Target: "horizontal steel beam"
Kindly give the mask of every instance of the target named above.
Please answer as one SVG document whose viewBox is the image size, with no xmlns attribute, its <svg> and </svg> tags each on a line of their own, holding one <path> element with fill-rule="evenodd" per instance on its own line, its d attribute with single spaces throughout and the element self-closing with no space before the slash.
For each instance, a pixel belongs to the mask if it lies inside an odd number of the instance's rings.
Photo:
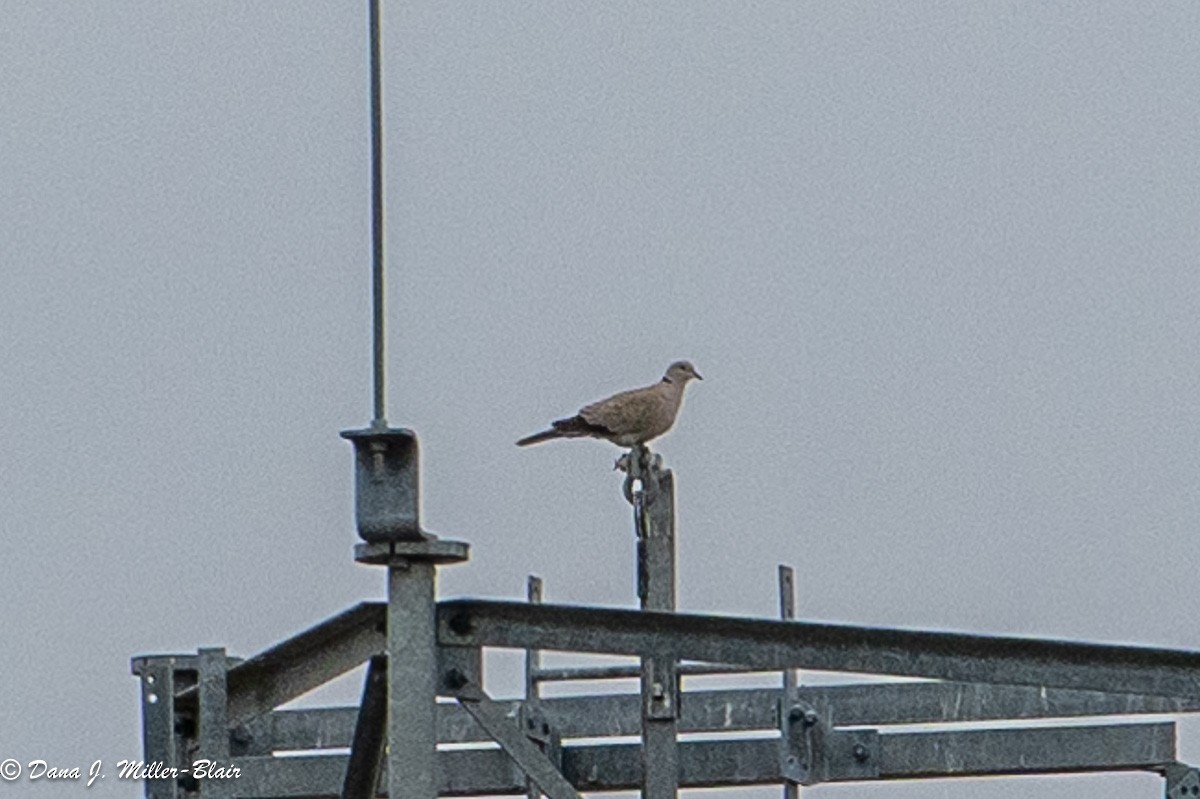
<svg viewBox="0 0 1200 799">
<path fill-rule="evenodd" d="M 983 721 L 1200 712 L 1200 700 L 1055 689 L 951 683 L 892 683 L 801 687 L 796 700 L 821 709 L 821 715 L 835 726 L 883 726 L 901 724 L 976 722 Z M 345 747 L 350 745 L 358 712 L 355 707 L 276 711 L 247 725 L 235 755 Z M 765 731 L 778 729 L 779 689 L 763 688 L 683 692 L 679 732 L 694 733 Z M 635 694 L 542 698 L 538 708 L 549 724 L 567 739 L 635 736 L 640 733 L 640 697 Z M 438 704 L 438 737 L 442 743 L 480 742 L 489 737 L 458 704 Z M 517 714 L 520 700 L 497 700 L 509 714 Z"/>
<path fill-rule="evenodd" d="M 835 723 L 889 724 L 958 719 L 1021 718 L 1200 710 L 1200 652 L 789 622 L 482 601 L 453 601 L 439 605 L 439 635 L 444 645 L 474 644 L 630 654 L 667 649 L 695 661 L 721 656 L 740 661 L 732 667 L 771 670 L 787 667 L 897 674 L 976 682 L 956 689 L 948 698 L 943 688 L 927 685 L 843 686 L 834 704 Z M 363 602 L 228 670 L 229 726 L 236 727 L 335 678 L 383 652 L 384 604 Z M 990 682 L 1095 690 L 1038 691 L 984 684 Z M 473 627 L 465 636 L 449 627 L 452 617 Z M 185 703 L 195 698 L 194 684 L 178 694 Z M 695 664 L 696 670 L 731 667 L 710 662 Z M 458 729 L 478 731 L 468 719 Z M 261 730 L 261 719 L 250 726 Z"/>
<path fill-rule="evenodd" d="M 877 779 L 890 780 L 921 778 L 1159 770 L 1175 760 L 1174 724 L 1161 724 L 986 730 L 951 732 L 879 734 Z M 681 787 L 691 788 L 769 785 L 782 782 L 779 739 L 725 740 L 680 743 Z M 232 763 L 242 771 L 237 781 L 239 796 L 261 799 L 289 799 L 337 796 L 348 759 L 344 754 L 327 756 L 238 758 Z M 525 794 L 526 781 L 502 749 L 440 751 L 441 796 Z M 639 746 L 634 744 L 564 746 L 562 774 L 579 792 L 637 790 L 641 777 Z M 865 781 L 860 769 L 846 753 L 834 752 L 829 760 L 828 782 Z"/>
<path fill-rule="evenodd" d="M 475 600 L 457 600 L 438 604 L 438 635 L 440 644 L 660 656 L 769 669 L 793 668 L 924 677 L 961 682 L 1013 684 L 1185 697 L 1200 697 L 1200 652 L 1033 639 L 681 614 Z"/>
<path fill-rule="evenodd" d="M 880 735 L 880 779 L 902 779 L 965 776 L 1021 775 L 1161 769 L 1176 759 L 1175 728 L 1173 723 L 1152 724 L 957 731 L 946 732 Z"/>
<path fill-rule="evenodd" d="M 548 668 L 544 667 L 533 670 L 532 679 L 536 682 L 554 682 L 600 680 L 635 678 L 641 677 L 641 665 L 636 663 L 593 666 Z M 739 666 L 727 664 L 694 663 L 689 662 L 677 665 L 677 672 L 682 676 L 721 675 L 773 672 L 775 670 L 765 669 L 753 672 Z"/>
<path fill-rule="evenodd" d="M 1200 696 L 1188 698 L 1023 686 L 964 683 L 929 682 L 925 683 L 893 683 L 803 687 L 799 691 L 800 700 L 827 709 L 834 726 L 881 726 L 905 724 L 971 722 L 1001 720 L 1042 719 L 1200 712 Z"/>
</svg>

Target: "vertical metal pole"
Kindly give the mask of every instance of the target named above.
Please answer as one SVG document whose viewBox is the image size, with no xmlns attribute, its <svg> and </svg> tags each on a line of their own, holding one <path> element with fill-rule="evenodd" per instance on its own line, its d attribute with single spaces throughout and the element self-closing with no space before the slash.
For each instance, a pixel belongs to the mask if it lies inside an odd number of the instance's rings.
<svg viewBox="0 0 1200 799">
<path fill-rule="evenodd" d="M 795 583 L 794 570 L 789 566 L 781 564 L 778 567 L 778 581 L 780 618 L 785 621 L 791 621 L 795 619 Z M 793 701 L 798 685 L 799 676 L 795 669 L 785 669 L 782 674 L 782 683 L 785 703 Z M 785 783 L 783 793 L 784 799 L 799 799 L 799 785 L 792 783 Z"/>
<path fill-rule="evenodd" d="M 230 757 L 230 736 L 227 721 L 228 694 L 227 689 L 228 659 L 224 648 L 203 648 L 198 650 L 199 736 L 199 756 L 191 759 L 206 759 L 216 764 L 227 763 Z M 232 796 L 235 789 L 221 780 L 207 781 L 201 784 L 193 780 L 193 785 L 184 784 L 187 790 L 201 790 L 205 799 Z"/>
<path fill-rule="evenodd" d="M 176 658 L 172 656 L 150 656 L 133 660 L 133 672 L 141 678 L 142 686 L 143 739 L 143 762 L 148 763 L 161 763 L 163 770 L 189 768 L 191 764 L 181 762 L 186 749 L 182 734 L 186 725 L 185 718 L 176 715 Z M 183 790 L 175 779 L 164 776 L 144 779 L 144 799 L 178 799 L 183 796 Z"/>
<path fill-rule="evenodd" d="M 380 0 L 369 0 L 370 64 L 370 96 L 372 163 L 373 321 L 374 389 L 374 427 L 386 427 L 385 374 L 385 290 L 384 267 L 383 160 L 381 45 Z"/>
<path fill-rule="evenodd" d="M 639 575 L 639 595 L 642 610 L 673 612 L 676 608 L 676 562 L 673 473 L 669 470 L 661 471 L 650 463 L 646 469 L 640 464 L 630 467 L 639 471 L 643 490 L 634 494 L 634 517 L 638 537 Z M 643 799 L 675 799 L 678 794 L 679 762 L 677 731 L 679 684 L 677 664 L 673 659 L 654 655 L 641 658 Z M 639 452 L 630 461 L 641 461 Z"/>
<path fill-rule="evenodd" d="M 428 560 L 395 561 L 388 566 L 387 652 L 388 656 L 388 796 L 394 799 L 436 799 L 439 782 L 436 768 L 437 744 L 436 714 L 437 662 L 434 590 L 435 566 Z"/>
<path fill-rule="evenodd" d="M 542 659 L 540 650 L 526 650 L 524 667 L 525 681 L 525 696 L 527 710 L 531 710 L 535 707 L 540 695 L 540 681 L 535 678 L 535 672 L 541 668 Z M 540 577 L 529 575 L 527 581 L 527 600 L 533 604 L 540 604 L 543 599 L 543 582 Z M 527 793 L 528 799 L 540 799 L 542 793 L 530 778 L 527 782 Z"/>
</svg>

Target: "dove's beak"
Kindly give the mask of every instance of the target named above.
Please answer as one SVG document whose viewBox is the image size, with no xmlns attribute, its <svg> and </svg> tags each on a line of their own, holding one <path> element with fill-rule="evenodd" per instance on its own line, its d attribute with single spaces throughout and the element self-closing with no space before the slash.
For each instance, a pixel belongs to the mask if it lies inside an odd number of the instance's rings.
<svg viewBox="0 0 1200 799">
<path fill-rule="evenodd" d="M 699 373 L 694 370 L 693 371 L 693 375 L 697 378 L 695 379 L 703 380 L 703 378 Z"/>
</svg>

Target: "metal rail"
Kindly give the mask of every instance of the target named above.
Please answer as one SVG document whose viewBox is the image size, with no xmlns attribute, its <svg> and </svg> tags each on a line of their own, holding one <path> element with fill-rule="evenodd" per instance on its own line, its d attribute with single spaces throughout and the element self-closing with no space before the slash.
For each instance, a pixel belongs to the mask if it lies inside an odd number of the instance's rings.
<svg viewBox="0 0 1200 799">
<path fill-rule="evenodd" d="M 479 600 L 458 600 L 439 603 L 439 642 L 448 646 L 498 647 L 634 655 L 661 655 L 667 658 L 736 663 L 751 669 L 805 668 L 819 670 L 930 678 L 950 681 L 1039 686 L 1190 698 L 1200 695 L 1200 652 L 1034 639 L 724 617 Z"/>
</svg>

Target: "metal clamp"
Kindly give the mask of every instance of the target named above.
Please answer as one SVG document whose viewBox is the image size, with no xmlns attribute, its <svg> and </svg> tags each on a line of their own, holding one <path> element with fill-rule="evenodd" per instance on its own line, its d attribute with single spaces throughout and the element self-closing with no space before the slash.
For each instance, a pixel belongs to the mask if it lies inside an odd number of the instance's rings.
<svg viewBox="0 0 1200 799">
<path fill-rule="evenodd" d="M 622 493 L 630 504 L 637 507 L 639 497 L 646 501 L 656 488 L 658 474 L 662 469 L 662 458 L 643 445 L 640 445 L 619 457 L 613 469 L 626 472 Z M 635 491 L 634 484 L 640 482 L 640 488 Z"/>
<path fill-rule="evenodd" d="M 816 709 L 807 703 L 797 701 L 783 703 L 780 710 L 781 738 L 780 761 L 781 776 L 789 782 L 801 785 L 812 785 L 819 782 L 817 762 L 822 749 L 825 728 Z"/>
<path fill-rule="evenodd" d="M 839 730 L 830 727 L 827 719 L 811 705 L 802 701 L 795 700 L 782 703 L 780 715 L 781 731 L 780 769 L 782 778 L 791 783 L 808 786 L 827 781 L 835 777 L 839 780 L 877 778 L 879 774 L 880 749 L 877 731 L 871 729 Z"/>
</svg>

